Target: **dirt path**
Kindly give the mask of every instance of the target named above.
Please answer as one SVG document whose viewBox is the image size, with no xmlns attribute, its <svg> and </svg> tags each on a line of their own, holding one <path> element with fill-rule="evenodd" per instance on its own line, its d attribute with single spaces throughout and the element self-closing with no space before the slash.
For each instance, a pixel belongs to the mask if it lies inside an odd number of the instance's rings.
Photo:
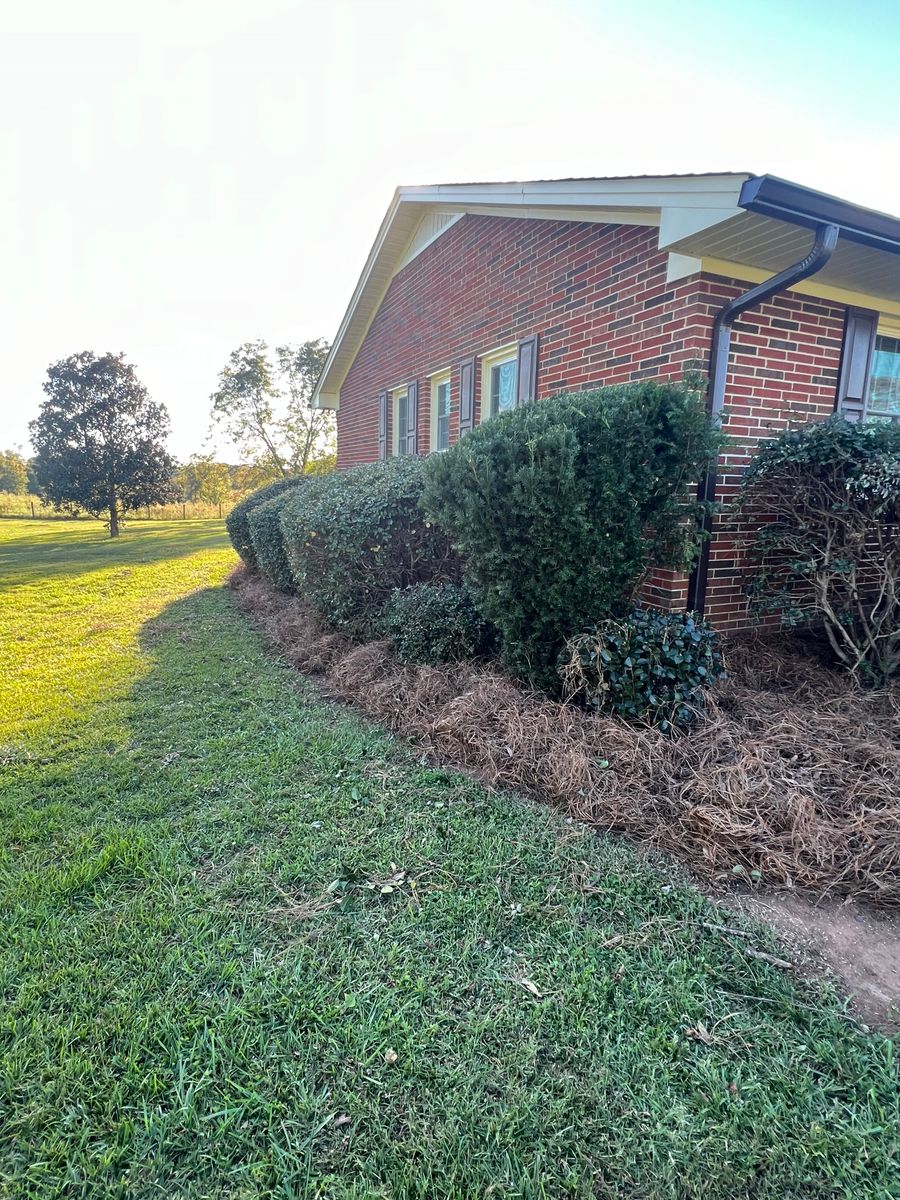
<svg viewBox="0 0 900 1200">
<path fill-rule="evenodd" d="M 815 901 L 797 896 L 772 894 L 764 897 L 734 896 L 728 903 L 742 912 L 768 923 L 777 929 L 803 973 L 835 977 L 850 998 L 853 1009 L 870 1026 L 888 1033 L 900 1032 L 900 917 L 877 914 L 850 901 L 828 900 Z"/>
</svg>

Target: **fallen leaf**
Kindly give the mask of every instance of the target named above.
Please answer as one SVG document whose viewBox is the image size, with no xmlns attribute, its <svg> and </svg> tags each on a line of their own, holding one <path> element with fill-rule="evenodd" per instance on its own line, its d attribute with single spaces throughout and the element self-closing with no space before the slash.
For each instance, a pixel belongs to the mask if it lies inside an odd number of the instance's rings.
<svg viewBox="0 0 900 1200">
<path fill-rule="evenodd" d="M 685 1029 L 686 1036 L 690 1038 L 701 1042 L 706 1045 L 710 1045 L 715 1040 L 713 1036 L 702 1022 L 698 1022 L 696 1027 L 690 1027 Z"/>
<path fill-rule="evenodd" d="M 521 979 L 520 982 L 521 986 L 536 998 L 541 999 L 543 995 L 536 985 L 530 979 Z"/>
</svg>

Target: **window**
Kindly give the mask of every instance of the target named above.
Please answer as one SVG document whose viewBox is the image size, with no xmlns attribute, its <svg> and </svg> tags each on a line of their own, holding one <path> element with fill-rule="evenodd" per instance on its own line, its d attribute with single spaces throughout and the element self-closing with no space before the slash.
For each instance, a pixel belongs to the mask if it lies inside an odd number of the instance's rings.
<svg viewBox="0 0 900 1200">
<path fill-rule="evenodd" d="M 483 421 L 514 409 L 516 405 L 518 345 L 513 345 L 496 350 L 482 357 L 481 404 L 481 420 Z"/>
<path fill-rule="evenodd" d="M 835 409 L 850 421 L 876 419 L 900 421 L 900 341 L 895 318 L 884 319 L 876 310 L 847 308 Z"/>
<path fill-rule="evenodd" d="M 390 394 L 391 398 L 392 426 L 392 452 L 395 457 L 409 453 L 407 438 L 407 433 L 409 422 L 409 396 L 407 387 L 401 387 L 393 390 Z"/>
<path fill-rule="evenodd" d="M 430 446 L 433 451 L 442 451 L 449 448 L 450 426 L 451 379 L 449 370 L 431 376 L 431 429 Z"/>
<path fill-rule="evenodd" d="M 876 335 L 867 395 L 866 416 L 873 418 L 889 418 L 900 421 L 900 337 Z"/>
</svg>

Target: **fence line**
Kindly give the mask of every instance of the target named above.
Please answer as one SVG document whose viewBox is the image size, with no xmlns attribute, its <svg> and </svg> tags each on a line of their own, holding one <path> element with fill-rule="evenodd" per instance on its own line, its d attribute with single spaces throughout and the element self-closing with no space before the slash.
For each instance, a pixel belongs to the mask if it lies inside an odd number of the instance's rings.
<svg viewBox="0 0 900 1200">
<path fill-rule="evenodd" d="M 198 502 L 182 502 L 165 505 L 154 505 L 126 514 L 124 521 L 171 520 L 187 520 L 224 518 L 242 497 L 238 494 L 221 505 L 205 504 Z M 0 518 L 59 519 L 72 519 L 69 514 L 61 513 L 46 505 L 35 495 L 0 492 Z M 78 519 L 88 519 L 88 514 L 80 513 Z"/>
</svg>

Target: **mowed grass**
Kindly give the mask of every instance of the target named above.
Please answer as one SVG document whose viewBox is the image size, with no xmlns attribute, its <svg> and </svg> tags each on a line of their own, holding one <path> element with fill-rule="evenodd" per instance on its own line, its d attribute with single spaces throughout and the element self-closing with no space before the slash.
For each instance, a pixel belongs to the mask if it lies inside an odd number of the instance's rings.
<svg viewBox="0 0 900 1200">
<path fill-rule="evenodd" d="M 835 998 L 744 952 L 767 941 L 731 938 L 707 926 L 731 924 L 670 868 L 652 865 L 624 843 L 598 838 L 541 807 L 425 763 L 385 733 L 322 699 L 315 687 L 267 656 L 220 583 L 233 558 L 217 524 L 133 528 L 112 545 L 84 524 L 0 523 L 4 652 L 0 887 L 0 1195 L 14 1197 L 366 1198 L 736 1197 L 879 1198 L 900 1195 L 898 1073 L 892 1043 L 860 1031 Z"/>
</svg>

